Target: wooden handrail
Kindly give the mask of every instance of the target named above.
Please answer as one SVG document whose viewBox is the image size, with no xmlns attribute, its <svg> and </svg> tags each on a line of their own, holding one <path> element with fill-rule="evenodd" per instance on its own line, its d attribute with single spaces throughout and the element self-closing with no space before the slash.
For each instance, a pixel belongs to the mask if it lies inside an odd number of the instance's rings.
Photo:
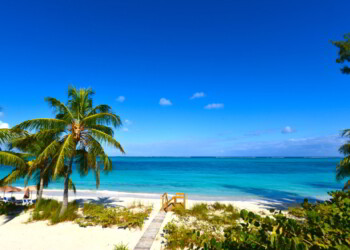
<svg viewBox="0 0 350 250">
<path fill-rule="evenodd" d="M 169 201 L 168 196 L 168 195 L 169 194 L 165 193 L 161 196 L 162 207 L 162 211 L 163 210 L 167 211 L 172 209 L 173 208 L 177 205 L 182 205 L 185 209 L 186 207 L 187 195 L 183 193 L 176 193 Z M 178 200 L 178 199 L 182 200 L 180 203 Z"/>
</svg>

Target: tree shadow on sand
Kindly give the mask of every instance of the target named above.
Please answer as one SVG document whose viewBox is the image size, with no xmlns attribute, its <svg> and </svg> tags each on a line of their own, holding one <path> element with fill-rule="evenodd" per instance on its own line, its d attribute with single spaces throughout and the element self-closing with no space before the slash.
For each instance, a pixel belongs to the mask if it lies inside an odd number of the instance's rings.
<svg viewBox="0 0 350 250">
<path fill-rule="evenodd" d="M 124 207 L 124 206 L 116 204 L 116 203 L 120 203 L 124 201 L 119 199 L 120 198 L 104 197 L 97 197 L 97 199 L 93 199 L 89 198 L 85 199 L 78 199 L 74 200 L 80 205 L 78 206 L 83 207 L 84 203 L 86 203 L 102 205 L 107 208 L 110 207 L 114 207 L 112 208 L 119 207 Z"/>
<path fill-rule="evenodd" d="M 320 202 L 323 201 L 315 198 L 316 197 L 300 196 L 299 194 L 291 192 L 272 189 L 261 188 L 245 187 L 238 186 L 234 185 L 223 185 L 223 187 L 230 189 L 236 189 L 256 196 L 263 202 L 257 204 L 267 209 L 285 210 L 289 207 L 298 205 L 304 201 L 304 199 L 308 199 L 308 201 L 312 203 Z"/>
<path fill-rule="evenodd" d="M 1 225 L 5 225 L 7 223 L 11 221 L 18 216 L 25 210 L 28 208 L 22 206 L 18 206 L 16 209 L 12 210 L 9 214 L 5 215 L 2 215 L 6 217 L 5 218 L 0 225 L 1 227 Z"/>
</svg>

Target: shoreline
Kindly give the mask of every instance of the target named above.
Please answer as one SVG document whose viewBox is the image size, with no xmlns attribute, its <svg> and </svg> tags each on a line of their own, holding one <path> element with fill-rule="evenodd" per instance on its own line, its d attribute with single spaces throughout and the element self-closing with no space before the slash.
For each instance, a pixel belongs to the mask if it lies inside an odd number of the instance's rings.
<svg viewBox="0 0 350 250">
<path fill-rule="evenodd" d="M 211 204 L 217 202 L 227 204 L 231 204 L 240 210 L 241 209 L 246 209 L 251 211 L 269 213 L 269 209 L 285 210 L 290 206 L 295 206 L 301 204 L 288 198 L 284 198 L 277 200 L 265 199 L 261 197 L 218 197 L 210 196 L 188 195 L 188 203 L 190 207 L 194 204 L 199 203 L 206 203 Z M 132 202 L 135 201 L 141 201 L 145 203 L 149 203 L 156 204 L 161 202 L 160 198 L 162 194 L 154 193 L 147 193 L 127 192 L 104 190 L 91 190 L 77 189 L 75 194 L 72 190 L 69 190 L 69 201 L 77 200 L 81 202 L 89 202 L 93 200 L 108 200 L 112 203 L 118 203 L 122 201 Z M 63 189 L 44 189 L 43 194 L 43 198 L 48 198 L 55 199 L 59 201 L 63 201 Z M 13 193 L 12 196 L 19 200 L 23 198 L 23 191 L 17 193 Z M 36 199 L 36 192 L 32 192 L 31 199 Z M 175 194 L 168 193 L 169 197 Z M 5 196 L 10 196 L 9 194 L 5 194 Z M 22 189 L 24 187 L 18 187 Z"/>
<path fill-rule="evenodd" d="M 304 197 L 298 197 L 299 201 L 290 197 L 279 197 L 275 199 L 271 198 L 265 198 L 262 196 L 256 195 L 234 196 L 220 196 L 210 195 L 192 194 L 188 194 L 188 199 L 195 201 L 216 202 L 214 201 L 223 202 L 235 202 L 239 201 L 250 202 L 255 202 L 257 201 L 267 203 L 271 202 L 274 203 L 280 203 L 291 204 L 300 203 L 299 200 L 302 199 L 307 198 L 312 200 L 316 200 L 323 201 L 329 198 L 328 194 L 314 196 Z M 76 189 L 76 194 L 71 190 L 69 190 L 69 196 L 92 197 L 96 197 L 100 195 L 109 195 L 115 197 L 119 196 L 124 197 L 144 199 L 159 199 L 163 193 L 139 192 L 132 192 L 111 190 L 81 189 Z M 58 196 L 63 195 L 63 189 L 58 189 L 56 188 L 50 189 L 44 188 L 44 195 L 46 194 L 50 196 Z M 168 193 L 169 197 L 175 195 L 174 193 Z M 15 187 L 22 189 L 25 187 L 19 186 Z M 35 192 L 33 192 L 33 196 L 36 196 Z"/>
</svg>

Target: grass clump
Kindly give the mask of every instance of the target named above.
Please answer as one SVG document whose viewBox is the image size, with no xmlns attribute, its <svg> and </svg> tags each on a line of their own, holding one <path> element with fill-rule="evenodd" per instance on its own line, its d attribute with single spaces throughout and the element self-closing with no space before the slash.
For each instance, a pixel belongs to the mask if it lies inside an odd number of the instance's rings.
<svg viewBox="0 0 350 250">
<path fill-rule="evenodd" d="M 128 246 L 125 244 L 121 243 L 117 245 L 115 245 L 114 250 L 129 250 Z"/>
<path fill-rule="evenodd" d="M 68 203 L 68 208 L 62 216 L 59 216 L 60 211 L 61 207 L 62 204 L 56 200 L 48 199 L 41 199 L 36 205 L 32 214 L 30 221 L 32 221 L 49 220 L 51 224 L 55 224 L 66 221 L 73 221 L 79 217 L 77 213 L 78 209 L 78 205 L 76 201 Z"/>
<path fill-rule="evenodd" d="M 108 227 L 117 226 L 123 228 L 138 228 L 142 229 L 144 222 L 149 216 L 152 210 L 152 206 L 146 206 L 142 205 L 138 206 L 132 206 L 128 208 L 106 208 L 102 205 L 96 204 L 84 204 L 83 213 L 84 217 L 77 220 L 78 224 L 83 227 L 90 226 L 100 225 L 103 227 Z"/>
</svg>

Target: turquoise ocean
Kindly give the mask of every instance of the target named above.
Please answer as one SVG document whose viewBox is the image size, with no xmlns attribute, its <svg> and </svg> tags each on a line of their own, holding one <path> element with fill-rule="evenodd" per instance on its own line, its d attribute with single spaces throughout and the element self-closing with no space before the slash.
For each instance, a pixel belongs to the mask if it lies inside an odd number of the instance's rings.
<svg viewBox="0 0 350 250">
<path fill-rule="evenodd" d="M 329 191 L 343 188 L 343 182 L 335 181 L 335 168 L 341 158 L 203 158 L 141 157 L 112 157 L 113 170 L 106 174 L 102 171 L 100 190 L 140 193 L 170 193 L 181 192 L 188 193 L 189 197 L 204 198 L 220 200 L 246 200 L 259 198 L 265 200 L 284 201 L 289 200 L 299 202 L 305 198 L 314 199 L 325 199 Z M 78 172 L 73 170 L 72 178 L 78 190 L 96 190 L 95 177 L 92 173 L 82 178 Z M 57 180 L 49 185 L 48 189 L 63 189 L 63 180 Z M 10 167 L 2 166 L 0 170 L 0 178 L 12 171 Z M 24 186 L 24 180 L 20 180 L 12 185 Z"/>
</svg>

